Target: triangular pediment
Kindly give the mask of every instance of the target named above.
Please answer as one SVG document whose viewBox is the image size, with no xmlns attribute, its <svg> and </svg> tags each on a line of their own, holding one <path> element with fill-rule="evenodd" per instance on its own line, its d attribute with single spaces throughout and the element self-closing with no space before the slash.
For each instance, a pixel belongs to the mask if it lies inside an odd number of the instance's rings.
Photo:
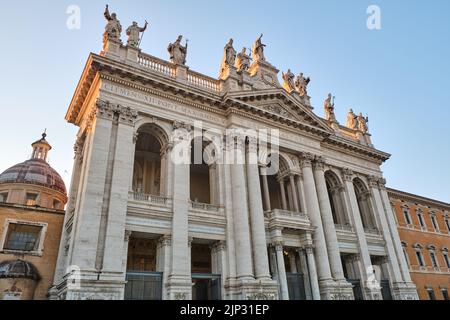
<svg viewBox="0 0 450 320">
<path fill-rule="evenodd" d="M 248 105 L 259 109 L 269 115 L 275 115 L 282 119 L 286 119 L 306 125 L 311 126 L 324 131 L 332 133 L 333 132 L 324 120 L 318 116 L 313 112 L 311 107 L 305 104 L 298 98 L 292 96 L 283 89 L 269 89 L 265 90 L 261 90 L 244 92 L 235 92 L 227 96 L 227 98 L 244 103 Z"/>
</svg>

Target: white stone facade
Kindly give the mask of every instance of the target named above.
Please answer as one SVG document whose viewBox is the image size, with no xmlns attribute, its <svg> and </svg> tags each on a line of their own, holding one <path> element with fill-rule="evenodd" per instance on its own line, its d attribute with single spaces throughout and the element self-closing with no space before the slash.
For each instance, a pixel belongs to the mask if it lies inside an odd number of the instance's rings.
<svg viewBox="0 0 450 320">
<path fill-rule="evenodd" d="M 197 243 L 208 244 L 211 249 L 211 273 L 220 275 L 220 298 L 225 299 L 331 299 L 344 300 L 357 298 L 382 299 L 382 285 L 394 299 L 417 299 L 417 294 L 406 265 L 380 166 L 390 155 L 373 148 L 368 133 L 330 123 L 314 114 L 308 96 L 286 91 L 278 82 L 278 70 L 266 61 L 255 61 L 248 70 L 238 72 L 231 66 L 222 72 L 220 81 L 194 72 L 185 66 L 173 64 L 110 40 L 101 55 L 91 54 L 65 119 L 80 128 L 77 138 L 73 176 L 52 296 L 56 299 L 125 299 L 127 282 L 127 261 L 130 238 L 154 239 L 157 243 L 155 271 L 162 274 L 161 299 L 192 299 L 191 247 Z M 173 154 L 179 151 L 178 146 L 187 140 L 189 145 L 195 131 L 194 124 L 201 122 L 203 128 L 223 132 L 231 128 L 279 130 L 278 144 L 269 140 L 269 147 L 253 149 L 247 138 L 228 140 L 209 155 L 233 150 L 248 160 L 254 152 L 258 153 L 258 162 L 228 163 L 208 163 L 209 201 L 205 203 L 192 198 L 192 187 L 203 191 L 201 183 L 192 182 L 190 163 L 173 163 Z M 280 166 L 275 175 L 265 175 L 267 160 L 273 153 L 272 147 L 276 147 Z M 143 135 L 159 146 L 159 154 L 148 155 L 137 146 Z M 137 169 L 136 159 L 142 157 L 157 157 Z M 295 275 L 301 275 L 302 294 L 296 295 Z M 178 130 L 185 132 L 184 140 L 177 139 L 173 133 Z"/>
</svg>

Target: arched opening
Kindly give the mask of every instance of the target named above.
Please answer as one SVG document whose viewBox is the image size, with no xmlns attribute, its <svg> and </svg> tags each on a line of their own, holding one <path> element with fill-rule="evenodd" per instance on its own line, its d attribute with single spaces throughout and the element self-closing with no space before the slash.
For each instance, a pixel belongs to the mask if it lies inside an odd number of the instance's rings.
<svg viewBox="0 0 450 320">
<path fill-rule="evenodd" d="M 205 137 L 197 137 L 192 140 L 191 145 L 190 183 L 190 199 L 195 203 L 218 205 L 218 187 L 217 189 L 218 182 L 217 167 L 214 160 L 215 155 L 215 151 L 213 143 L 203 138 Z"/>
<path fill-rule="evenodd" d="M 264 198 L 264 210 L 269 211 L 275 209 L 285 210 L 295 212 L 300 211 L 300 204 L 299 202 L 300 196 L 296 177 L 291 174 L 289 166 L 286 160 L 280 155 L 276 157 L 269 156 L 271 160 L 270 166 L 266 167 L 270 173 L 272 166 L 278 166 L 277 174 L 267 175 L 262 175 L 260 180 L 261 182 L 261 187 L 263 198 L 269 197 L 269 201 Z M 267 184 L 267 190 L 265 190 L 265 184 Z"/>
<path fill-rule="evenodd" d="M 136 142 L 133 174 L 132 189 L 135 193 L 139 193 L 159 196 L 164 194 L 162 179 L 164 179 L 163 170 L 164 164 L 161 158 L 161 153 L 163 146 L 165 146 L 167 142 L 167 138 L 161 128 L 153 124 L 144 124 L 138 131 L 138 137 Z"/>
<path fill-rule="evenodd" d="M 347 215 L 345 209 L 344 201 L 343 188 L 341 183 L 339 179 L 335 173 L 331 171 L 327 171 L 325 174 L 326 185 L 332 211 L 333 219 L 335 224 L 342 225 L 348 225 L 348 220 Z"/>
<path fill-rule="evenodd" d="M 370 194 L 367 188 L 363 182 L 359 178 L 355 178 L 353 182 L 355 192 L 363 226 L 366 229 L 377 229 L 376 224 L 374 220 L 373 212 L 372 208 L 370 204 Z"/>
</svg>

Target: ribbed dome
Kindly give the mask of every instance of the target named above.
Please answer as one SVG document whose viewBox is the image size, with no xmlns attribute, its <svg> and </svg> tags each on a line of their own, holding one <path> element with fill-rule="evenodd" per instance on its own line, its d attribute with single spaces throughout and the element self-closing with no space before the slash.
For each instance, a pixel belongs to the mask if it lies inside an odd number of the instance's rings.
<svg viewBox="0 0 450 320">
<path fill-rule="evenodd" d="M 10 168 L 0 174 L 0 184 L 11 183 L 25 183 L 39 185 L 53 189 L 66 194 L 66 187 L 60 175 L 44 160 L 36 158 L 33 158 Z"/>
<path fill-rule="evenodd" d="M 20 260 L 13 261 L 5 261 L 0 263 L 0 278 L 25 278 L 34 280 L 38 281 L 40 278 L 38 271 L 34 265 L 26 261 Z"/>
</svg>

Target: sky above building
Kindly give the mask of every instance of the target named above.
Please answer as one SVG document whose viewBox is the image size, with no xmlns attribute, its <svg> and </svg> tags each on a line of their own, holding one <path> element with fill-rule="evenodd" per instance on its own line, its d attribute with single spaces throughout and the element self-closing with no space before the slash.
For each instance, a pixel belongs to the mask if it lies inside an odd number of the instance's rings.
<svg viewBox="0 0 450 320">
<path fill-rule="evenodd" d="M 148 19 L 149 25 L 140 48 L 145 52 L 168 60 L 167 45 L 182 33 L 189 41 L 187 64 L 191 69 L 214 77 L 218 75 L 224 46 L 231 37 L 238 52 L 244 46 L 250 48 L 255 39 L 263 32 L 267 60 L 281 70 L 291 69 L 295 73 L 303 72 L 310 77 L 309 94 L 316 114 L 323 116 L 323 101 L 330 91 L 336 96 L 335 112 L 339 122 L 344 124 L 349 107 L 370 117 L 369 127 L 374 146 L 393 155 L 382 167 L 390 187 L 443 201 L 450 202 L 450 106 L 450 18 L 450 1 L 365 0 L 277 1 L 211 1 L 207 0 L 177 1 L 129 1 L 108 0 L 111 12 L 116 12 L 124 30 L 135 20 L 142 24 Z M 58 171 L 69 186 L 73 161 L 73 146 L 78 128 L 64 121 L 64 117 L 89 53 L 101 51 L 105 21 L 103 17 L 105 1 L 3 1 L 0 6 L 0 38 L 4 42 L 0 51 L 0 151 L 0 172 L 30 157 L 32 142 L 38 139 L 45 128 L 53 148 L 48 161 Z M 370 30 L 367 26 L 369 5 L 378 5 L 381 15 L 381 30 Z M 79 10 L 79 21 L 74 14 L 72 4 Z M 127 40 L 124 31 L 121 38 Z"/>
</svg>

